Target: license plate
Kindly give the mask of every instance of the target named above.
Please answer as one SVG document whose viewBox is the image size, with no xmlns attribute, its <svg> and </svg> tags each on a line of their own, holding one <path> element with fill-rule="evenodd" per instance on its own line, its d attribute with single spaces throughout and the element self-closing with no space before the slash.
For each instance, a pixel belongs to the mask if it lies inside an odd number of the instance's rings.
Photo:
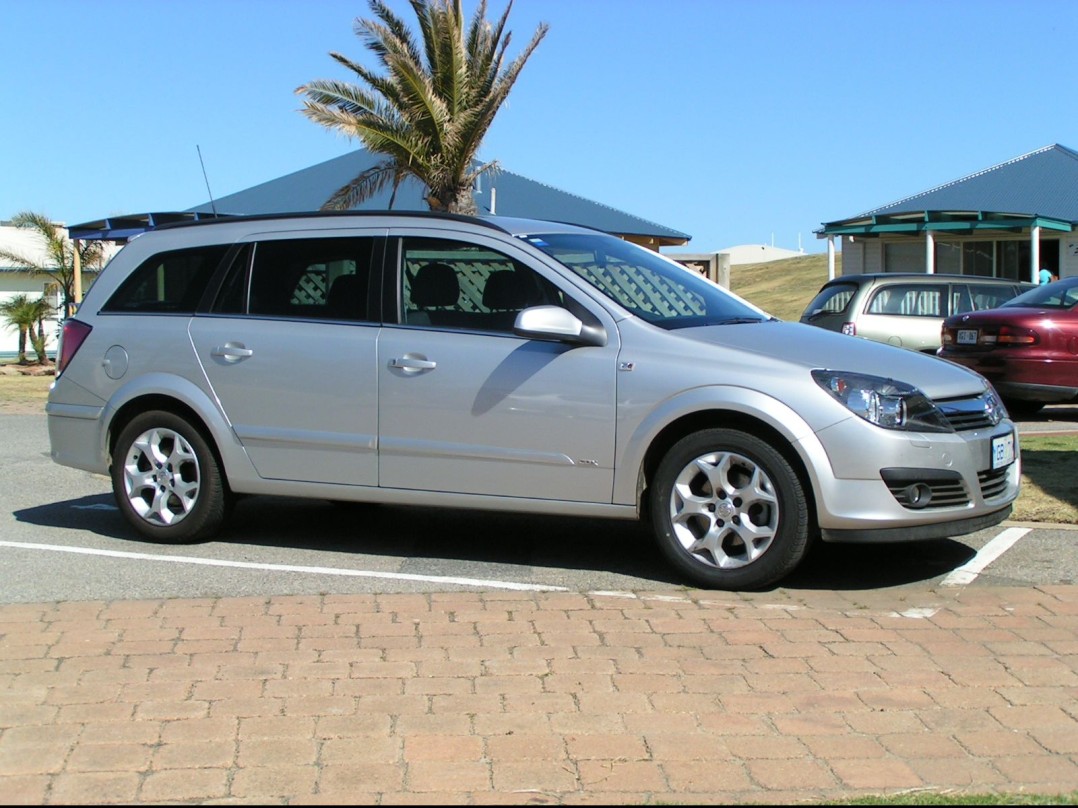
<svg viewBox="0 0 1078 808">
<path fill-rule="evenodd" d="M 978 331 L 975 329 L 961 329 L 957 331 L 957 344 L 962 345 L 974 345 L 977 343 L 978 335 Z"/>
<path fill-rule="evenodd" d="M 991 449 L 992 459 L 991 466 L 992 470 L 1004 467 L 1014 462 L 1015 458 L 1015 448 L 1014 433 L 1009 434 L 993 438 Z"/>
</svg>

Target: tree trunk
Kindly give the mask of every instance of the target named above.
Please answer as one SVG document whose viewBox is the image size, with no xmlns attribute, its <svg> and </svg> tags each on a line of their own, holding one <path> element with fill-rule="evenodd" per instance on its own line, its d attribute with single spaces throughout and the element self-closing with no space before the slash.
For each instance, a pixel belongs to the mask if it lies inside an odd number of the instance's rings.
<svg viewBox="0 0 1078 808">
<path fill-rule="evenodd" d="M 32 324 L 28 329 L 30 342 L 36 354 L 38 364 L 43 365 L 47 365 L 49 361 L 46 350 L 46 341 L 43 322 L 39 319 L 36 330 Z"/>
<path fill-rule="evenodd" d="M 29 364 L 26 354 L 27 336 L 27 328 L 24 324 L 19 326 L 18 345 L 18 356 L 17 360 L 18 364 L 23 365 Z"/>
</svg>

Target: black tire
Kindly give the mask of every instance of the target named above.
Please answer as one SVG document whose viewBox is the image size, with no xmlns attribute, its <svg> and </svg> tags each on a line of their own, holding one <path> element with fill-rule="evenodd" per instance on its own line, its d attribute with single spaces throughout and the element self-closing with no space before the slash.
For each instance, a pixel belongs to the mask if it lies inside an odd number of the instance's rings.
<svg viewBox="0 0 1078 808">
<path fill-rule="evenodd" d="M 231 499 L 224 482 L 217 459 L 199 430 L 182 417 L 166 411 L 150 411 L 136 416 L 120 433 L 113 452 L 111 473 L 114 495 L 120 510 L 131 525 L 146 538 L 156 542 L 177 544 L 203 541 L 214 536 L 227 516 Z"/>
<path fill-rule="evenodd" d="M 809 511 L 803 485 L 789 462 L 767 442 L 740 430 L 708 429 L 689 435 L 674 445 L 661 462 L 650 487 L 650 513 L 655 536 L 666 558 L 694 584 L 707 588 L 727 590 L 759 589 L 771 585 L 791 573 L 807 553 L 810 537 Z M 703 470 L 708 467 L 714 472 L 709 475 Z"/>
<path fill-rule="evenodd" d="M 1039 413 L 1046 405 L 1041 402 L 1007 399 L 1004 404 L 1009 414 L 1014 418 L 1026 418 L 1031 417 Z"/>
</svg>

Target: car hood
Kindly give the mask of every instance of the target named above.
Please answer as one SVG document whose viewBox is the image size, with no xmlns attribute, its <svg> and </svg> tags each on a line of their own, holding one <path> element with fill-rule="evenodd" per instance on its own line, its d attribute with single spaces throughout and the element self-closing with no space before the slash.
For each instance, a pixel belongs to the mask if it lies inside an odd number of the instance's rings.
<svg viewBox="0 0 1078 808">
<path fill-rule="evenodd" d="M 761 367 L 780 365 L 796 365 L 807 370 L 824 369 L 861 373 L 889 378 L 916 386 L 931 398 L 941 400 L 979 394 L 986 385 L 979 375 L 961 366 L 914 350 L 896 347 L 799 323 L 773 321 L 750 324 L 735 324 L 683 329 L 673 333 L 699 343 L 720 345 L 754 357 L 753 362 Z"/>
</svg>

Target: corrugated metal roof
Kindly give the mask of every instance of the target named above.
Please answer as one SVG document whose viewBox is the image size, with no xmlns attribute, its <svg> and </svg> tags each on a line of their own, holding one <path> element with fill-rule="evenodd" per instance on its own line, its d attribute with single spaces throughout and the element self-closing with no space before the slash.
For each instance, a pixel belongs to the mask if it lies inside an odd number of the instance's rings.
<svg viewBox="0 0 1078 808">
<path fill-rule="evenodd" d="M 1053 144 L 940 186 L 866 212 L 854 218 L 913 211 L 994 211 L 1045 217 L 1078 223 L 1078 153 L 1059 144 Z"/>
<path fill-rule="evenodd" d="M 691 238 L 687 234 L 504 170 L 484 177 L 474 197 L 481 212 L 489 214 L 493 197 L 496 215 L 551 220 L 586 226 L 615 234 L 657 238 L 667 242 L 684 243 Z M 253 187 L 216 199 L 212 208 L 231 214 L 261 214 L 315 211 L 340 187 L 381 159 L 363 148 Z M 408 178 L 398 190 L 394 204 L 394 210 L 428 210 L 419 182 Z M 387 188 L 355 209 L 362 210 L 387 209 L 392 189 Z M 190 208 L 188 212 L 209 212 L 211 203 Z"/>
</svg>

